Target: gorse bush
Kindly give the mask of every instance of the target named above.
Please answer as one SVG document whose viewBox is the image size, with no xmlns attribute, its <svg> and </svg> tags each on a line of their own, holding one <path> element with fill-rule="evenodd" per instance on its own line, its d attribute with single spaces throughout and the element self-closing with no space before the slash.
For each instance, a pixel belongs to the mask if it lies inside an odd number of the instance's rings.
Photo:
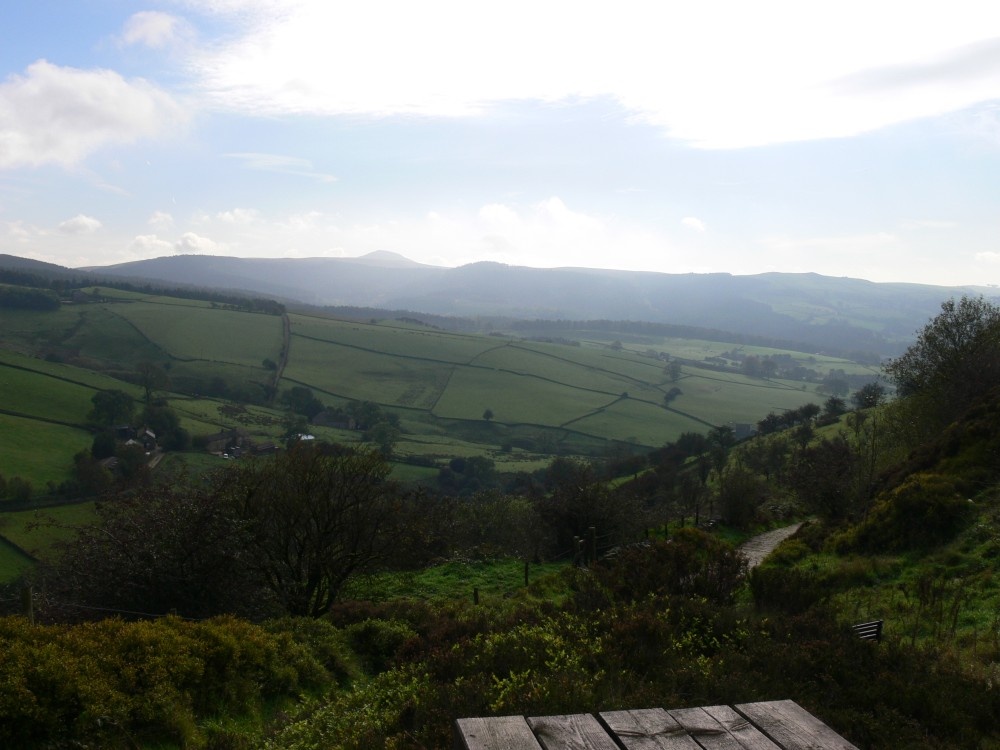
<svg viewBox="0 0 1000 750">
<path fill-rule="evenodd" d="M 82 746 L 133 747 L 142 737 L 186 745 L 199 741 L 198 719 L 221 712 L 236 714 L 252 711 L 268 698 L 291 696 L 327 684 L 330 676 L 305 647 L 296 643 L 288 633 L 270 631 L 230 617 L 192 624 L 175 618 L 129 623 L 114 619 L 74 626 L 40 626 L 17 617 L 0 619 L 0 747 Z"/>
</svg>

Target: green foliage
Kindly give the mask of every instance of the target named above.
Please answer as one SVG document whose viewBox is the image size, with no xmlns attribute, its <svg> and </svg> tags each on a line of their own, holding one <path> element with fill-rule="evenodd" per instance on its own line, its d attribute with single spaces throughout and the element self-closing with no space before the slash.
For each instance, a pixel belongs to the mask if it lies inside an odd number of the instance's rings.
<svg viewBox="0 0 1000 750">
<path fill-rule="evenodd" d="M 707 533 L 690 527 L 678 531 L 668 540 L 624 547 L 612 558 L 593 567 L 590 574 L 598 584 L 604 587 L 615 601 L 639 601 L 648 597 L 695 596 L 719 603 L 727 603 L 742 584 L 746 568 L 745 561 L 732 546 Z"/>
<path fill-rule="evenodd" d="M 14 286 L 0 285 L 0 308 L 41 311 L 57 310 L 60 306 L 60 301 L 57 294 L 49 290 Z"/>
<path fill-rule="evenodd" d="M 323 403 L 315 397 L 311 389 L 303 386 L 295 386 L 283 392 L 281 398 L 283 404 L 292 412 L 311 419 L 321 412 L 324 407 Z"/>
<path fill-rule="evenodd" d="M 832 439 L 825 439 L 801 449 L 788 479 L 789 483 L 811 510 L 826 519 L 837 520 L 847 518 L 858 504 L 854 482 L 855 471 L 859 458 L 844 436 L 838 436 Z"/>
<path fill-rule="evenodd" d="M 61 546 L 61 553 L 39 572 L 49 596 L 44 609 L 71 619 L 103 614 L 103 609 L 158 615 L 173 611 L 189 617 L 203 617 L 228 612 L 255 614 L 259 605 L 256 586 L 248 575 L 248 551 L 244 531 L 210 491 L 203 489 L 155 487 L 103 500 L 97 507 L 97 521 L 81 528 Z"/>
<path fill-rule="evenodd" d="M 768 490 L 765 484 L 752 472 L 738 465 L 729 467 L 719 475 L 716 485 L 718 508 L 725 523 L 741 529 L 747 529 L 755 519 L 759 508 L 768 497 Z"/>
<path fill-rule="evenodd" d="M 919 400 L 927 429 L 933 429 L 947 424 L 991 389 L 1000 379 L 1000 308 L 980 297 L 974 298 L 963 296 L 959 301 L 949 300 L 941 304 L 941 312 L 919 334 L 916 342 L 905 353 L 888 364 L 885 369 L 900 395 L 913 397 Z"/>
<path fill-rule="evenodd" d="M 99 426 L 106 427 L 129 424 L 134 413 L 135 404 L 131 396 L 120 390 L 115 389 L 96 392 L 92 398 L 93 408 L 88 416 L 91 422 Z"/>
<path fill-rule="evenodd" d="M 821 576 L 808 571 L 797 569 L 789 569 L 767 566 L 759 566 L 750 573 L 749 580 L 750 590 L 755 604 L 758 608 L 766 610 L 775 610 L 791 614 L 798 614 L 806 611 L 828 596 L 828 591 Z"/>
<path fill-rule="evenodd" d="M 771 553 L 767 559 L 768 564 L 780 567 L 786 567 L 791 565 L 809 555 L 812 551 L 805 541 L 794 536 L 782 541 Z"/>
<path fill-rule="evenodd" d="M 344 632 L 325 620 L 312 618 L 285 617 L 266 621 L 261 625 L 269 632 L 287 636 L 300 645 L 304 646 L 333 679 L 343 686 L 362 676 L 358 658 L 351 650 Z"/>
<path fill-rule="evenodd" d="M 835 544 L 838 549 L 874 552 L 926 549 L 952 539 L 971 516 L 972 502 L 960 495 L 952 478 L 935 473 L 918 473 L 909 477 L 897 487 L 880 497 L 865 520 L 838 537 Z"/>
<path fill-rule="evenodd" d="M 385 671 L 394 664 L 400 651 L 409 640 L 416 637 L 415 631 L 406 623 L 399 620 L 368 619 L 361 622 L 350 625 L 345 628 L 344 633 L 347 642 L 355 653 L 359 656 L 366 672 L 373 674 Z"/>
<path fill-rule="evenodd" d="M 346 581 L 355 574 L 364 572 L 387 558 L 402 535 L 403 510 L 397 489 L 387 478 L 389 467 L 380 455 L 363 451 L 343 451 L 300 443 L 269 461 L 257 461 L 233 467 L 223 479 L 225 500 L 246 533 L 251 553 L 244 562 L 285 611 L 294 615 L 320 616 L 329 610 Z"/>
<path fill-rule="evenodd" d="M 194 624 L 171 618 L 150 622 L 127 623 L 112 619 L 80 626 L 35 626 L 20 618 L 2 618 L 0 622 L 0 741 L 6 747 L 91 746 L 133 748 L 138 740 L 172 741 L 187 746 L 199 744 L 198 720 L 222 711 L 237 714 L 259 709 L 263 701 L 278 696 L 293 696 L 303 689 L 315 689 L 328 682 L 328 676 L 308 651 L 281 632 L 270 633 L 259 627 L 229 617 Z"/>
</svg>

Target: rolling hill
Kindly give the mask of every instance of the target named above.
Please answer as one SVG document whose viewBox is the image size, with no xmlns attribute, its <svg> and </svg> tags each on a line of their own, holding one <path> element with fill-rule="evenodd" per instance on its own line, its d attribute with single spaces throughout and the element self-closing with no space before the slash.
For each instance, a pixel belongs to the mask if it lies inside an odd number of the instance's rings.
<svg viewBox="0 0 1000 750">
<path fill-rule="evenodd" d="M 91 275 L 238 290 L 321 306 L 359 306 L 453 316 L 497 316 L 537 319 L 646 321 L 696 326 L 808 344 L 823 351 L 867 351 L 884 356 L 898 354 L 947 298 L 964 294 L 997 296 L 991 288 L 956 288 L 896 283 L 880 283 L 810 274 L 769 273 L 749 276 L 631 272 L 581 268 L 540 269 L 481 262 L 452 269 L 419 264 L 395 254 L 382 252 L 356 258 L 254 259 L 194 255 L 168 257 L 86 269 Z"/>
</svg>

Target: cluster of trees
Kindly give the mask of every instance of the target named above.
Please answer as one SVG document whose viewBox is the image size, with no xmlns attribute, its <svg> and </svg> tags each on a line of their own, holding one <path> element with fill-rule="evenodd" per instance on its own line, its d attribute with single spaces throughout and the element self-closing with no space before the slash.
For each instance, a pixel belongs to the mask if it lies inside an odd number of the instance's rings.
<svg viewBox="0 0 1000 750">
<path fill-rule="evenodd" d="M 641 539 L 650 512 L 634 493 L 615 493 L 589 464 L 557 458 L 538 483 L 517 494 L 485 489 L 461 497 L 403 488 L 388 479 L 389 464 L 380 452 L 312 442 L 298 442 L 272 459 L 254 459 L 231 464 L 208 483 L 134 486 L 100 501 L 98 523 L 81 531 L 42 577 L 51 612 L 64 617 L 84 606 L 156 614 L 173 611 L 195 618 L 230 611 L 254 617 L 284 613 L 316 617 L 328 611 L 349 579 L 375 570 L 417 568 L 431 560 L 455 556 L 519 556 L 525 559 L 572 559 L 579 550 L 577 539 L 599 532 L 598 547 L 604 549 Z M 486 458 L 455 461 L 447 470 L 458 482 L 493 472 Z"/>
<path fill-rule="evenodd" d="M 327 407 L 307 386 L 295 386 L 282 392 L 280 399 L 291 415 L 287 432 L 289 438 L 306 431 L 306 425 L 315 420 L 322 414 L 325 424 L 338 424 L 362 431 L 364 440 L 375 445 L 387 456 L 391 455 L 394 447 L 401 434 L 400 421 L 397 414 L 384 411 L 379 405 L 371 401 L 352 401 L 341 407 Z"/>
<path fill-rule="evenodd" d="M 34 489 L 32 483 L 19 475 L 15 475 L 8 478 L 0 474 L 0 500 L 16 502 L 26 502 L 31 499 Z"/>
<path fill-rule="evenodd" d="M 1000 381 L 1000 308 L 981 298 L 964 297 L 943 302 L 940 313 L 919 333 L 916 343 L 886 366 L 886 373 L 895 384 L 899 395 L 905 397 L 912 417 L 918 419 L 921 434 L 926 436 L 948 424 L 992 390 Z"/>
<path fill-rule="evenodd" d="M 0 308 L 44 311 L 57 310 L 60 306 L 60 301 L 58 295 L 47 289 L 0 285 Z"/>
<path fill-rule="evenodd" d="M 151 485 L 107 497 L 98 507 L 99 523 L 81 529 L 52 566 L 41 571 L 41 585 L 54 612 L 61 607 L 93 607 L 159 614 L 175 611 L 197 618 L 230 611 L 252 616 L 283 613 L 317 616 L 328 610 L 346 579 L 405 548 L 402 538 L 409 527 L 419 527 L 412 513 L 419 503 L 387 480 L 388 464 L 377 454 L 302 444 L 267 462 L 244 461 L 215 476 L 210 483 Z"/>
<path fill-rule="evenodd" d="M 53 297 L 58 308 L 59 295 L 98 284 L 105 287 L 151 294 L 207 301 L 214 307 L 276 315 L 284 314 L 286 306 L 273 300 L 229 294 L 217 290 L 180 287 L 158 286 L 150 283 L 138 284 L 121 279 L 102 277 L 98 275 L 54 266 L 43 270 L 29 271 L 11 268 L 0 269 L 0 283 L 24 287 L 33 287 L 34 292 L 42 292 Z M 100 299 L 100 288 L 94 288 L 94 299 Z M 31 309 L 57 309 L 50 307 L 32 307 Z"/>
</svg>

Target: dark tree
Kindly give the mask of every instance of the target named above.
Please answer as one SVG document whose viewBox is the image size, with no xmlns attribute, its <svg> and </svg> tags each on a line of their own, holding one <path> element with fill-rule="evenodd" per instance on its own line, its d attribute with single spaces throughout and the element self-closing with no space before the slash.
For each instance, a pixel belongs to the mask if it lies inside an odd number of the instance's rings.
<svg viewBox="0 0 1000 750">
<path fill-rule="evenodd" d="M 854 482 L 858 457 L 855 452 L 842 436 L 829 440 L 825 439 L 817 444 L 803 449 L 789 478 L 790 485 L 813 511 L 825 518 L 839 520 L 846 518 L 853 510 L 857 498 L 854 491 Z"/>
<path fill-rule="evenodd" d="M 241 528 L 212 489 L 155 487 L 140 492 L 108 498 L 97 504 L 98 520 L 77 530 L 71 542 L 65 543 L 56 562 L 42 571 L 50 609 L 70 619 L 108 616 L 103 609 L 118 610 L 127 618 L 138 613 L 161 615 L 173 611 L 188 617 L 204 617 L 224 613 L 252 614 L 257 600 L 255 590 L 247 575 L 246 556 L 251 555 Z"/>
<path fill-rule="evenodd" d="M 131 396 L 124 392 L 116 389 L 97 391 L 91 399 L 93 406 L 87 417 L 90 421 L 100 426 L 115 426 L 129 423 L 134 413 L 135 404 Z"/>
<path fill-rule="evenodd" d="M 757 430 L 759 434 L 764 435 L 770 434 L 776 432 L 782 428 L 784 424 L 782 417 L 774 412 L 769 412 L 764 418 L 757 422 Z"/>
<path fill-rule="evenodd" d="M 900 396 L 919 396 L 925 413 L 939 423 L 949 422 L 1000 382 L 1000 308 L 982 299 L 963 296 L 959 301 L 949 300 L 942 304 L 940 314 L 929 322 L 919 334 L 916 342 L 902 355 L 886 365 L 885 372 L 895 385 Z"/>
<path fill-rule="evenodd" d="M 400 504 L 397 487 L 387 480 L 389 466 L 379 454 L 362 451 L 333 454 L 322 447 L 298 444 L 271 461 L 245 464 L 232 468 L 226 481 L 235 514 L 245 524 L 253 554 L 248 564 L 258 579 L 289 614 L 318 617 L 328 612 L 346 581 L 353 575 L 372 569 L 389 555 L 394 543 L 394 509 Z"/>
<path fill-rule="evenodd" d="M 766 497 L 766 490 L 763 484 L 754 473 L 745 468 L 733 466 L 720 473 L 716 489 L 720 512 L 725 522 L 738 528 L 747 528 L 753 520 L 758 508 Z"/>
<path fill-rule="evenodd" d="M 98 460 L 108 458 L 114 455 L 116 448 L 116 441 L 113 434 L 107 429 L 96 434 L 92 442 L 91 451 L 91 457 Z"/>
<path fill-rule="evenodd" d="M 699 432 L 683 432 L 674 443 L 677 449 L 687 456 L 694 456 L 704 452 L 709 448 L 709 442 L 707 438 Z"/>
<path fill-rule="evenodd" d="M 483 413 L 482 418 L 488 422 L 494 419 L 494 412 L 488 407 Z"/>
<path fill-rule="evenodd" d="M 862 387 L 852 395 L 851 399 L 857 409 L 864 409 L 876 407 L 881 404 L 885 398 L 885 387 L 877 382 L 870 382 Z"/>
<path fill-rule="evenodd" d="M 664 406 L 669 406 L 675 399 L 681 395 L 683 395 L 681 389 L 677 387 L 673 387 L 664 394 L 663 398 Z"/>
<path fill-rule="evenodd" d="M 151 362 L 145 361 L 137 364 L 136 368 L 139 384 L 143 387 L 145 402 L 147 406 L 151 404 L 153 396 L 156 391 L 166 389 L 169 385 L 169 378 L 165 370 Z"/>
<path fill-rule="evenodd" d="M 797 409 L 799 420 L 803 422 L 807 422 L 812 420 L 821 413 L 821 407 L 814 403 L 807 403 Z"/>
<path fill-rule="evenodd" d="M 847 409 L 845 401 L 841 398 L 837 396 L 831 396 L 824 402 L 823 409 L 824 415 L 828 417 L 836 417 L 841 415 L 846 412 Z"/>
<path fill-rule="evenodd" d="M 349 414 L 355 419 L 358 428 L 363 430 L 371 427 L 378 423 L 387 419 L 379 405 L 371 401 L 354 401 L 349 404 L 347 408 Z"/>
<path fill-rule="evenodd" d="M 323 403 L 317 398 L 314 395 L 310 388 L 303 386 L 295 386 L 282 393 L 281 399 L 290 411 L 296 414 L 301 415 L 310 420 L 318 414 L 324 409 Z"/>
</svg>

